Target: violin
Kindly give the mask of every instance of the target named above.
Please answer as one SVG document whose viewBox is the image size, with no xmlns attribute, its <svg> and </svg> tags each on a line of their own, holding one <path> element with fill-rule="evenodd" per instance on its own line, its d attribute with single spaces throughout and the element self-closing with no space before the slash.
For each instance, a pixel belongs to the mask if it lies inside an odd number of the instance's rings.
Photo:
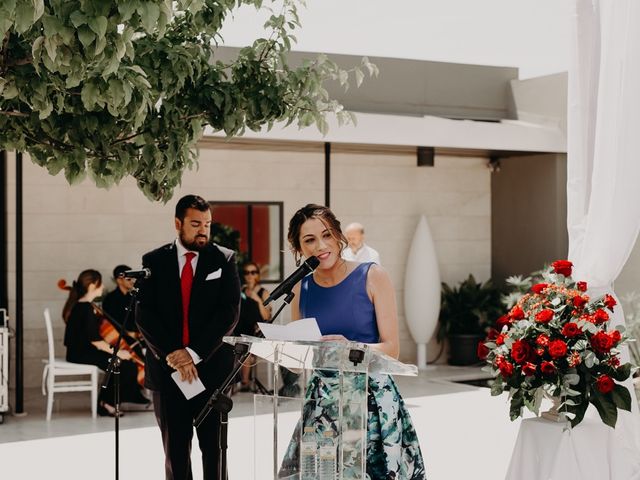
<svg viewBox="0 0 640 480">
<path fill-rule="evenodd" d="M 115 348 L 117 341 L 120 336 L 119 332 L 121 327 L 120 323 L 118 322 L 95 303 L 91 302 L 94 312 L 100 319 L 98 328 L 100 336 L 108 343 Z M 135 347 L 141 343 L 137 340 L 131 342 L 124 336 L 120 341 L 119 350 L 125 350 L 129 352 L 131 356 L 131 360 L 136 364 L 137 370 L 137 381 L 140 386 L 144 388 L 145 369 L 144 365 L 144 361 L 135 350 Z M 68 285 L 64 279 L 60 279 L 57 283 L 58 288 L 63 290 L 70 291 L 73 287 Z"/>
</svg>

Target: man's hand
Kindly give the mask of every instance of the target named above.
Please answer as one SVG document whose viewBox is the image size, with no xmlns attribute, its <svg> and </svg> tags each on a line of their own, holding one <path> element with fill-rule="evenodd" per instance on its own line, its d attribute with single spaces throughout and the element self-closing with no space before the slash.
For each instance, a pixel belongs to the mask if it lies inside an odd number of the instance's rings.
<svg viewBox="0 0 640 480">
<path fill-rule="evenodd" d="M 198 373 L 193 362 L 190 363 L 176 369 L 180 372 L 181 380 L 185 381 L 185 380 L 191 383 L 198 378 Z"/>
<path fill-rule="evenodd" d="M 180 372 L 181 378 L 182 380 L 186 380 L 190 383 L 198 377 L 197 371 L 194 364 L 191 356 L 186 349 L 179 349 L 167 355 L 166 360 L 168 365 L 172 368 Z"/>
</svg>

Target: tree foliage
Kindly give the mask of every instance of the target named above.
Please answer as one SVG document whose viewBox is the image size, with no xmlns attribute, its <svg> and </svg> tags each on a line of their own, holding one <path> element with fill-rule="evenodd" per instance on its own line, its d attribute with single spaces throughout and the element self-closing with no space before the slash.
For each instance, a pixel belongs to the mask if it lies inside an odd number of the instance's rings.
<svg viewBox="0 0 640 480">
<path fill-rule="evenodd" d="M 207 125 L 230 136 L 240 135 L 248 128 L 255 131 L 280 121 L 304 127 L 315 124 L 322 133 L 327 131 L 326 113 L 335 112 L 340 122 L 353 121 L 353 116 L 329 96 L 322 83 L 331 78 L 346 87 L 351 76 L 358 85 L 365 75 L 378 73 L 367 59 L 350 71 L 341 70 L 323 54 L 294 67 L 287 63 L 287 55 L 296 37 L 292 34 L 300 25 L 295 0 L 280 1 L 276 12 L 259 0 L 1 0 L 0 11 L 0 148 L 27 151 L 33 160 L 54 175 L 62 171 L 70 184 L 82 180 L 88 173 L 99 187 L 109 187 L 131 174 L 148 199 L 167 201 L 181 180 L 183 170 L 194 167 L 196 157 L 195 146 Z M 216 56 L 221 39 L 219 32 L 227 15 L 243 4 L 272 10 L 265 26 L 265 37 L 240 50 L 236 59 L 225 63 Z"/>
</svg>

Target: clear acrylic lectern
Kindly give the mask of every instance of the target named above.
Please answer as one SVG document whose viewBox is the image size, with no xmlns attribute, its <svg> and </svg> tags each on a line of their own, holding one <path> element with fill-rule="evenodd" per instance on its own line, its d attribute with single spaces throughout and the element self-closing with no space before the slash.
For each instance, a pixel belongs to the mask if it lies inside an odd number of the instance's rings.
<svg viewBox="0 0 640 480">
<path fill-rule="evenodd" d="M 273 395 L 254 395 L 254 479 L 347 480 L 364 479 L 366 471 L 367 377 L 374 375 L 417 375 L 417 366 L 404 364 L 359 342 L 333 342 L 283 341 L 244 337 L 225 337 L 224 341 L 230 344 L 244 343 L 249 346 L 250 353 L 273 364 Z"/>
</svg>

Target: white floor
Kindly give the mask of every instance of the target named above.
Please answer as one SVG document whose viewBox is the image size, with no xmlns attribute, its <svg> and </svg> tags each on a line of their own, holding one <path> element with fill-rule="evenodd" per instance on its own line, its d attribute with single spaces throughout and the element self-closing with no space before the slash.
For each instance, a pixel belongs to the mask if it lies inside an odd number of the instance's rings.
<svg viewBox="0 0 640 480">
<path fill-rule="evenodd" d="M 486 387 L 455 393 L 408 398 L 407 402 L 420 439 L 429 480 L 460 480 L 470 478 L 477 480 L 495 480 L 504 478 L 520 422 L 509 422 L 506 396 L 492 397 Z M 114 457 L 114 434 L 110 431 L 5 443 L 0 443 L 0 479 L 19 479 L 59 478 L 66 480 L 105 480 L 115 478 Z M 120 480 L 163 479 L 163 454 L 158 428 L 153 426 L 122 430 L 120 437 Z M 254 476 L 253 450 L 254 446 L 254 419 L 250 416 L 231 418 L 229 438 L 229 479 L 271 479 L 269 472 L 261 471 Z M 194 479 L 202 478 L 198 448 L 194 443 Z M 269 455 L 268 450 L 259 446 L 260 457 Z"/>
</svg>

